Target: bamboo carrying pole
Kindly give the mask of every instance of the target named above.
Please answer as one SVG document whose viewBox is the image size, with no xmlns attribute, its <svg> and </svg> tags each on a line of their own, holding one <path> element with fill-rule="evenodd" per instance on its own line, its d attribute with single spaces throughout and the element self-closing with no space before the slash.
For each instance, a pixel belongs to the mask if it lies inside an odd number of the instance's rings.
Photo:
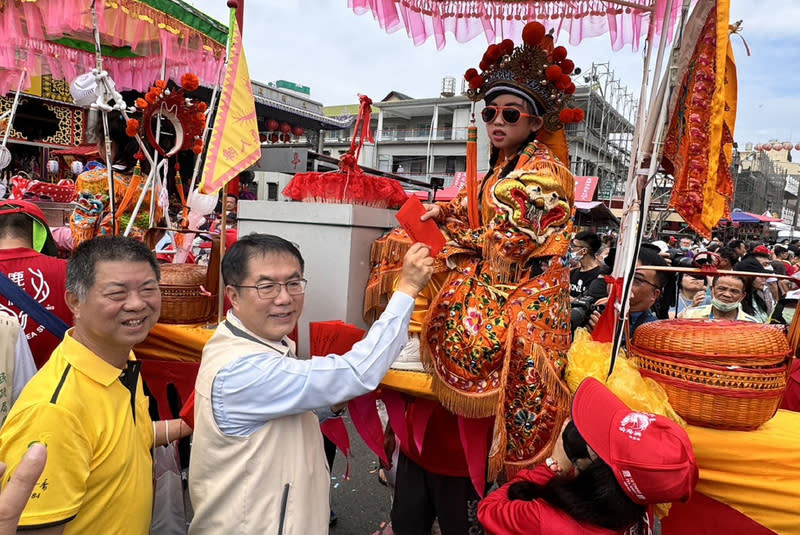
<svg viewBox="0 0 800 535">
<path fill-rule="evenodd" d="M 653 80 L 649 110 L 644 107 L 648 91 L 649 69 L 655 32 L 655 26 L 651 16 L 647 42 L 647 53 L 643 68 L 643 81 L 641 90 L 635 130 L 639 136 L 635 136 L 623 210 L 623 219 L 620 231 L 620 241 L 613 271 L 613 277 L 623 279 L 622 293 L 619 303 L 612 303 L 617 319 L 614 334 L 609 375 L 613 372 L 615 357 L 621 345 L 625 322 L 629 311 L 629 299 L 641 237 L 641 215 L 647 212 L 649 199 L 647 192 L 649 179 L 653 176 L 659 160 L 657 148 L 664 125 L 659 123 L 656 135 L 651 139 L 646 139 L 645 114 L 657 107 L 661 108 L 657 120 L 661 123 L 665 121 L 666 105 L 659 105 L 658 93 L 665 102 L 667 97 L 655 89 L 655 82 L 661 74 L 666 43 L 666 36 L 673 4 L 673 0 L 667 0 L 665 8 L 655 68 L 652 76 Z M 644 147 L 649 148 L 650 165 L 646 175 L 642 168 L 646 155 Z M 674 45 L 678 46 L 677 38 Z"/>
</svg>

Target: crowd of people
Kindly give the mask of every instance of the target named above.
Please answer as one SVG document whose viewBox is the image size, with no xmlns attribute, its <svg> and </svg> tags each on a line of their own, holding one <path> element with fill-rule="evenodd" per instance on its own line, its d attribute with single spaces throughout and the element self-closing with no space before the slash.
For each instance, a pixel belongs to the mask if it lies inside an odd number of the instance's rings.
<svg viewBox="0 0 800 535">
<path fill-rule="evenodd" d="M 702 240 L 688 234 L 680 238 L 670 237 L 672 246 L 663 240 L 655 240 L 642 244 L 639 259 L 643 265 L 668 266 L 685 269 L 676 273 L 663 271 L 658 273 L 658 280 L 643 282 L 648 270 L 640 270 L 634 279 L 631 300 L 631 334 L 641 322 L 636 315 L 638 289 L 644 284 L 659 295 L 647 308 L 647 321 L 670 318 L 723 319 L 787 325 L 791 324 L 800 294 L 800 281 L 792 278 L 800 271 L 800 239 L 771 243 L 733 239 L 724 244 L 717 238 Z M 573 328 L 592 326 L 592 313 L 603 306 L 607 297 L 605 275 L 610 274 L 614 255 L 602 256 L 601 237 L 590 231 L 576 233 L 572 243 L 571 296 Z M 736 270 L 738 274 L 723 273 Z"/>
</svg>

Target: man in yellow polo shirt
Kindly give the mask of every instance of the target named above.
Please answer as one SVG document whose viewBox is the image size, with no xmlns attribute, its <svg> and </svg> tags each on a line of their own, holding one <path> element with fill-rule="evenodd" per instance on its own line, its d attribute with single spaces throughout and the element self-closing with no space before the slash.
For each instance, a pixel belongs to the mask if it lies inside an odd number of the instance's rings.
<svg viewBox="0 0 800 535">
<path fill-rule="evenodd" d="M 20 520 L 20 528 L 44 534 L 147 534 L 150 529 L 153 494 L 151 450 L 153 444 L 154 430 L 139 374 L 140 366 L 130 349 L 145 338 L 158 319 L 161 305 L 159 286 L 160 271 L 153 253 L 139 242 L 123 237 L 104 237 L 83 243 L 74 252 L 67 266 L 66 301 L 74 315 L 75 325 L 42 368 L 26 386 L 0 432 L 0 458 L 12 463 L 21 458 L 31 443 L 41 442 L 47 447 L 48 460 Z M 17 465 L 11 463 L 1 485 L 5 488 Z M 165 442 L 164 426 L 154 429 L 160 443 Z M 182 426 L 175 424 L 170 438 L 175 439 Z"/>
</svg>

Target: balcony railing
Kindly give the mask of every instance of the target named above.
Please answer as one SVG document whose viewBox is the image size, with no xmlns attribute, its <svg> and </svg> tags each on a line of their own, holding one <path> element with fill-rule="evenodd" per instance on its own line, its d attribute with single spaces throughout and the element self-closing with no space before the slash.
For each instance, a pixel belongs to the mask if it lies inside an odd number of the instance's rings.
<svg viewBox="0 0 800 535">
<path fill-rule="evenodd" d="M 409 129 L 389 128 L 374 131 L 373 136 L 376 142 L 390 142 L 399 141 L 416 142 L 439 141 L 466 141 L 467 137 L 467 127 L 451 127 L 435 129 L 432 133 L 429 128 L 413 128 Z M 351 132 L 341 131 L 328 131 L 325 136 L 325 141 L 331 143 L 349 143 L 351 140 Z"/>
</svg>

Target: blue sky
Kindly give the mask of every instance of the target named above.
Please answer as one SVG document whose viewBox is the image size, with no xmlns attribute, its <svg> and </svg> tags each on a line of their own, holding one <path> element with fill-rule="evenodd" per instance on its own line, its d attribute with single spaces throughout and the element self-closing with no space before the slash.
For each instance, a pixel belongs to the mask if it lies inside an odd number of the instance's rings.
<svg viewBox="0 0 800 535">
<path fill-rule="evenodd" d="M 393 89 L 420 99 L 439 95 L 442 77 L 450 75 L 459 79 L 467 68 L 476 66 L 487 45 L 483 35 L 467 43 L 458 43 L 450 35 L 444 50 L 438 51 L 431 39 L 422 46 L 414 46 L 403 30 L 390 34 L 381 30 L 370 14 L 357 16 L 347 7 L 347 0 L 245 0 L 244 42 L 252 78 L 263 82 L 284 79 L 311 87 L 311 97 L 325 105 L 356 103 L 358 93 L 364 93 L 378 101 Z M 743 35 L 753 54 L 748 58 L 740 38 L 733 37 L 739 77 L 739 104 L 735 138 L 743 149 L 746 142 L 758 143 L 773 140 L 800 143 L 800 40 L 797 23 L 800 18 L 800 2 L 732 0 L 731 21 L 743 20 Z M 586 70 L 594 62 L 609 62 L 616 74 L 630 90 L 638 92 L 641 79 L 642 52 L 612 51 L 607 36 L 584 41 L 574 48 L 565 43 L 577 65 Z M 225 0 L 188 0 L 191 5 L 226 23 L 228 11 Z"/>
</svg>

